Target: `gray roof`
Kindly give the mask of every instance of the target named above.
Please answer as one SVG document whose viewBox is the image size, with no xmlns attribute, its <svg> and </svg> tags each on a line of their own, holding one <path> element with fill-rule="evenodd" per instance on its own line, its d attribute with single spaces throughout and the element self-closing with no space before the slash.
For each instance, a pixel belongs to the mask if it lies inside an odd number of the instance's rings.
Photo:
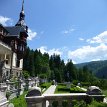
<svg viewBox="0 0 107 107">
<path fill-rule="evenodd" d="M 10 34 L 6 36 L 19 36 L 20 34 L 20 32 L 26 32 L 24 28 L 20 26 L 14 26 L 10 27 L 4 27 L 9 33 Z"/>
<path fill-rule="evenodd" d="M 6 32 L 8 33 L 7 29 L 0 23 L 0 28 L 1 26 L 4 30 L 5 29 Z"/>
</svg>

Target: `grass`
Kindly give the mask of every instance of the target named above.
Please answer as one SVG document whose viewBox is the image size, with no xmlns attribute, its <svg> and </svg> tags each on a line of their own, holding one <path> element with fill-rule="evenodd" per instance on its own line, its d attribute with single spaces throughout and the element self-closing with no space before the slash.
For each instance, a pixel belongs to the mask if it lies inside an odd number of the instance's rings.
<svg viewBox="0 0 107 107">
<path fill-rule="evenodd" d="M 57 88 L 56 86 L 55 94 L 60 93 L 85 93 L 85 91 L 83 91 L 83 90 L 79 88 L 74 85 L 71 85 L 71 88 L 67 88 L 67 86 L 62 84 L 58 84 Z"/>
<path fill-rule="evenodd" d="M 91 104 L 90 104 L 86 107 L 107 107 L 107 104 L 106 104 L 102 102 L 92 101 Z"/>
<path fill-rule="evenodd" d="M 107 90 L 103 90 L 103 94 L 106 95 L 107 98 Z"/>
<path fill-rule="evenodd" d="M 47 82 L 45 83 L 40 84 L 40 87 L 43 91 L 44 87 L 45 89 L 42 93 L 48 89 L 51 85 L 50 81 L 48 84 Z"/>
<path fill-rule="evenodd" d="M 98 102 L 94 100 L 89 104 L 87 104 L 83 101 L 72 100 L 72 107 L 107 107 L 107 104 L 106 104 L 102 102 Z M 68 107 L 68 103 L 69 104 L 67 100 L 65 102 L 64 100 L 62 104 L 63 106 L 61 107 Z M 53 103 L 53 107 L 57 107 L 58 103 L 58 101 L 54 101 Z"/>
<path fill-rule="evenodd" d="M 65 85 L 61 85 L 61 84 L 57 86 L 55 92 L 55 94 L 62 93 L 70 93 L 70 89 L 68 89 Z"/>
<path fill-rule="evenodd" d="M 26 104 L 25 96 L 27 93 L 28 92 L 24 92 L 24 93 L 17 98 L 18 97 L 16 97 L 9 101 L 9 103 L 13 103 L 14 107 L 27 107 L 27 102 Z"/>
</svg>

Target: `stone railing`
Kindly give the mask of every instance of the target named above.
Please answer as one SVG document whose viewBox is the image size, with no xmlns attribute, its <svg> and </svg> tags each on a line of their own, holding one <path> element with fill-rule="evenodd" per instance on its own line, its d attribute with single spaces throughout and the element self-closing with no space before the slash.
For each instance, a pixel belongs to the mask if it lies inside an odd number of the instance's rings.
<svg viewBox="0 0 107 107">
<path fill-rule="evenodd" d="M 0 107 L 7 107 L 8 106 L 8 102 L 6 96 L 6 91 L 7 87 L 5 83 L 0 83 Z"/>
<path fill-rule="evenodd" d="M 52 103 L 55 101 L 59 102 L 58 103 L 58 106 L 56 107 L 63 107 L 62 104 L 63 101 L 67 101 L 68 103 L 68 107 L 71 107 L 72 105 L 72 100 L 77 100 L 78 101 L 83 100 L 87 103 L 90 103 L 93 98 L 94 98 L 98 101 L 103 101 L 103 100 L 105 96 L 106 95 L 89 95 L 85 93 L 74 93 L 70 94 L 50 94 L 39 96 L 37 96 L 25 97 L 26 101 L 27 101 L 28 107 L 52 107 Z"/>
</svg>

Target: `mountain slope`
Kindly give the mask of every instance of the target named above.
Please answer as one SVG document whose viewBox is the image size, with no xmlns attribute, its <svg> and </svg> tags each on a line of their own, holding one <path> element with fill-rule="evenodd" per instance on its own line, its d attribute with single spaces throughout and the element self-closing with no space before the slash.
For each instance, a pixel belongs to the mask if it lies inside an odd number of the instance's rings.
<svg viewBox="0 0 107 107">
<path fill-rule="evenodd" d="M 83 66 L 87 66 L 89 70 L 90 70 L 98 77 L 103 78 L 107 78 L 107 60 L 104 60 L 100 61 L 95 61 L 89 62 L 78 64 L 76 64 L 77 69 L 78 68 L 82 68 Z"/>
</svg>

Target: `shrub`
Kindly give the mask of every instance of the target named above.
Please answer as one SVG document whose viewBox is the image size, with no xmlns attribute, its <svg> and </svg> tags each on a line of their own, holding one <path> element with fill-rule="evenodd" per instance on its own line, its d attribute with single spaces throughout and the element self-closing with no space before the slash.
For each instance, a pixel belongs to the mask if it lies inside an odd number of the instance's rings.
<svg viewBox="0 0 107 107">
<path fill-rule="evenodd" d="M 91 102 L 92 103 L 87 106 L 90 107 L 107 107 L 107 104 L 102 102 L 98 102 L 94 100 Z"/>
<path fill-rule="evenodd" d="M 70 88 L 65 87 L 67 86 L 62 85 L 58 85 L 56 88 L 55 93 L 69 93 L 70 92 Z"/>
<path fill-rule="evenodd" d="M 72 87 L 74 88 L 70 88 L 70 93 L 85 93 L 85 91 L 77 87 Z"/>
<path fill-rule="evenodd" d="M 71 90 L 69 88 L 65 87 L 60 87 L 59 86 L 58 91 L 62 91 L 69 92 Z"/>
<path fill-rule="evenodd" d="M 78 83 L 78 80 L 73 80 L 72 84 L 73 83 L 75 85 L 79 84 Z"/>
<path fill-rule="evenodd" d="M 25 98 L 25 94 L 28 92 L 24 92 L 24 94 L 19 96 L 18 98 L 15 98 L 9 101 L 11 103 L 13 103 L 14 107 L 27 107 L 27 104 Z"/>
<path fill-rule="evenodd" d="M 71 84 L 71 88 L 75 87 L 77 85 Z"/>
<path fill-rule="evenodd" d="M 58 85 L 65 86 L 67 85 L 64 83 L 58 83 Z"/>
<path fill-rule="evenodd" d="M 75 107 L 87 107 L 87 105 L 84 101 L 80 101 L 74 100 L 72 102 L 72 106 Z"/>
<path fill-rule="evenodd" d="M 6 92 L 6 97 L 8 100 L 11 94 L 10 92 Z"/>
<path fill-rule="evenodd" d="M 29 71 L 23 71 L 23 77 L 26 79 L 28 79 L 30 76 L 28 72 Z"/>
<path fill-rule="evenodd" d="M 81 85 L 84 86 L 89 86 L 92 85 L 88 82 L 81 82 Z"/>
<path fill-rule="evenodd" d="M 46 89 L 50 87 L 51 83 L 43 83 L 39 86 L 43 88 L 47 88 Z"/>
</svg>

